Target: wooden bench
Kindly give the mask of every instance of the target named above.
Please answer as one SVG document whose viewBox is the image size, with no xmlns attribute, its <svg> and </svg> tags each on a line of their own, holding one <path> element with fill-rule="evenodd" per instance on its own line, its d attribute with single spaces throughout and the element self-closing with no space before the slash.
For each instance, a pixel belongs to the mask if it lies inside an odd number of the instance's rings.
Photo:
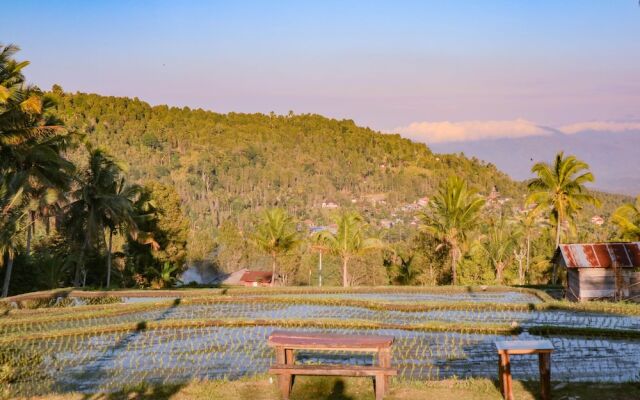
<svg viewBox="0 0 640 400">
<path fill-rule="evenodd" d="M 270 368 L 269 372 L 278 376 L 279 387 L 285 400 L 289 399 L 294 380 L 296 375 L 319 376 L 342 376 L 373 377 L 376 400 L 382 400 L 387 389 L 389 376 L 396 376 L 398 370 L 391 368 L 391 346 L 394 340 L 393 336 L 377 336 L 345 335 L 297 332 L 286 332 L 276 331 L 269 337 L 268 345 L 276 349 L 276 364 Z M 305 365 L 295 364 L 295 350 L 328 351 L 335 350 L 357 352 L 372 352 L 377 354 L 379 365 L 371 366 L 349 365 Z"/>
<path fill-rule="evenodd" d="M 499 359 L 499 375 L 500 389 L 503 396 L 506 400 L 513 400 L 512 381 L 510 359 L 510 355 L 523 355 L 538 354 L 539 358 L 539 368 L 541 379 L 541 400 L 550 400 L 550 378 L 551 356 L 554 348 L 551 342 L 547 340 L 532 340 L 530 341 L 496 341 L 495 345 L 498 351 Z"/>
</svg>

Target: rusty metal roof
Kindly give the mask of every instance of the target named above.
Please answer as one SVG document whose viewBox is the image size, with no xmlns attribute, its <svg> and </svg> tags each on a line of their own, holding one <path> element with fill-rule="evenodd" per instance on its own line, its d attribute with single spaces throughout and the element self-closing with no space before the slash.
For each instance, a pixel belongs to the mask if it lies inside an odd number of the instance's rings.
<svg viewBox="0 0 640 400">
<path fill-rule="evenodd" d="M 640 267 L 640 242 L 630 242 L 628 243 L 604 243 L 582 244 L 561 244 L 554 255 L 554 262 L 558 262 L 561 255 L 564 263 L 567 268 L 610 268 L 615 264 L 623 268 L 627 268 Z"/>
<path fill-rule="evenodd" d="M 242 282 L 262 282 L 266 283 L 271 282 L 272 272 L 264 271 L 246 271 L 239 280 Z"/>
</svg>

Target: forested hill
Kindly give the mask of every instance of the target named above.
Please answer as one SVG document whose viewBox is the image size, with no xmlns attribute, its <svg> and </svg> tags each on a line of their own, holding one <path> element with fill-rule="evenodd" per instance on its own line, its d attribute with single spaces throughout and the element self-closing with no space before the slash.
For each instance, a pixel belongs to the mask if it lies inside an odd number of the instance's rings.
<svg viewBox="0 0 640 400">
<path fill-rule="evenodd" d="M 387 218 L 399 208 L 433 192 L 441 180 L 452 174 L 464 177 L 482 193 L 488 193 L 495 184 L 504 196 L 514 197 L 523 195 L 523 186 L 496 169 L 493 165 L 455 155 L 435 155 L 423 144 L 414 143 L 397 135 L 388 135 L 355 125 L 352 120 L 337 120 L 310 114 L 306 115 L 223 114 L 198 109 L 152 106 L 137 99 L 109 97 L 92 94 L 67 94 L 55 89 L 59 115 L 70 129 L 86 133 L 90 141 L 106 148 L 112 155 L 129 165 L 128 178 L 135 183 L 156 180 L 174 185 L 183 200 L 184 208 L 191 221 L 192 244 L 202 243 L 200 251 L 208 251 L 206 244 L 225 220 L 230 220 L 242 227 L 252 220 L 257 210 L 275 205 L 285 208 L 300 220 L 309 220 L 318 225 L 328 222 L 327 208 L 322 209 L 322 203 L 335 203 L 341 207 L 356 207 L 375 225 L 380 219 Z"/>
</svg>

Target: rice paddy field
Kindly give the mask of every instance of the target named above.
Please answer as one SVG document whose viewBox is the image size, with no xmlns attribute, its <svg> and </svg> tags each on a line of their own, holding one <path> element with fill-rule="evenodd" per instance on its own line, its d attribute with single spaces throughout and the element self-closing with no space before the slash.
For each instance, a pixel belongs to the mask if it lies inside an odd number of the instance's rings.
<svg viewBox="0 0 640 400">
<path fill-rule="evenodd" d="M 24 308 L 29 302 L 8 302 L 0 314 L 0 381 L 5 384 L 7 396 L 27 396 L 69 392 L 115 392 L 131 384 L 173 384 L 195 380 L 236 379 L 264 374 L 275 358 L 273 351 L 265 345 L 272 330 L 316 331 L 367 335 L 382 334 L 395 336 L 392 359 L 401 380 L 414 381 L 468 378 L 496 378 L 497 362 L 494 340 L 549 338 L 556 349 L 552 357 L 552 380 L 562 382 L 596 382 L 607 383 L 640 382 L 640 305 L 604 303 L 573 304 L 554 300 L 539 290 L 508 288 L 462 288 L 361 288 L 349 290 L 337 289 L 241 289 L 122 293 L 111 292 L 108 298 L 91 296 L 87 293 L 65 294 L 64 301 L 55 294 L 37 304 L 50 307 Z M 375 361 L 367 354 L 298 352 L 297 363 L 369 364 Z M 516 379 L 535 381 L 538 377 L 537 359 L 530 357 L 513 358 L 513 374 Z"/>
</svg>

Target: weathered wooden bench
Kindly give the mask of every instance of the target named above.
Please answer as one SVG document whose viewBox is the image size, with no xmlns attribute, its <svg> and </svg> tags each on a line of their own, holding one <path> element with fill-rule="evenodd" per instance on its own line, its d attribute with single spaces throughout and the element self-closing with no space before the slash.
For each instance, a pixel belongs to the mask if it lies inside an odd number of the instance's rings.
<svg viewBox="0 0 640 400">
<path fill-rule="evenodd" d="M 551 356 L 554 348 L 551 342 L 547 340 L 532 340 L 528 341 L 496 341 L 495 345 L 498 351 L 499 359 L 499 374 L 500 390 L 505 400 L 513 400 L 512 381 L 511 370 L 510 355 L 525 355 L 538 354 L 539 358 L 539 368 L 541 379 L 541 400 L 550 400 L 550 378 Z"/>
<path fill-rule="evenodd" d="M 276 349 L 276 364 L 271 367 L 269 372 L 278 376 L 278 382 L 284 399 L 288 400 L 290 395 L 294 380 L 296 375 L 319 376 L 340 376 L 373 377 L 376 400 L 382 400 L 388 388 L 388 377 L 397 375 L 397 370 L 391 367 L 391 346 L 394 340 L 393 336 L 373 336 L 328 334 L 297 332 L 286 332 L 276 331 L 269 337 L 268 345 Z M 305 365 L 295 364 L 295 350 L 327 351 L 336 350 L 358 352 L 372 352 L 377 354 L 378 364 L 373 366 L 349 365 Z"/>
</svg>

